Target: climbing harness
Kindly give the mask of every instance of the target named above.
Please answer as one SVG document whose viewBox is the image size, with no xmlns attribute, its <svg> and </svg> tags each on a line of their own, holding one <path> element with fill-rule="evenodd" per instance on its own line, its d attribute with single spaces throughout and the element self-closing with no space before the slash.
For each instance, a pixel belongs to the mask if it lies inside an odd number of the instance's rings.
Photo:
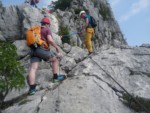
<svg viewBox="0 0 150 113">
<path fill-rule="evenodd" d="M 89 58 L 101 69 L 101 70 L 106 73 L 106 75 L 110 77 L 114 82 L 126 92 L 133 100 L 143 108 L 144 111 L 145 109 L 145 112 L 150 113 L 150 111 L 143 105 L 130 94 L 127 90 L 114 79 L 109 73 L 105 70 L 93 59 L 92 60 L 91 54 Z"/>
</svg>

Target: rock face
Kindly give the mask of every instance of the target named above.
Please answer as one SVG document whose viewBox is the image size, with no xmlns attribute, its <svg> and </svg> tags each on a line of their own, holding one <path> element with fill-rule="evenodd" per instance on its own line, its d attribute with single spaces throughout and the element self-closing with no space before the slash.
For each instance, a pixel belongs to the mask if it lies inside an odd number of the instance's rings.
<svg viewBox="0 0 150 113">
<path fill-rule="evenodd" d="M 112 12 L 109 4 L 107 1 L 107 0 L 72 0 L 71 7 L 64 12 L 59 10 L 57 10 L 57 16 L 61 18 L 60 21 L 60 25 L 63 26 L 68 26 L 70 30 L 70 33 L 78 31 L 80 31 L 82 27 L 85 23 L 79 16 L 79 12 L 82 10 L 84 10 L 94 17 L 97 23 L 97 27 L 95 29 L 95 34 L 93 37 L 94 47 L 97 49 L 101 46 L 107 44 L 113 45 L 113 46 L 117 47 L 121 45 L 125 45 L 127 44 L 123 37 L 123 35 L 118 24 L 115 19 Z M 84 36 L 72 35 L 71 38 L 75 44 L 79 46 L 83 41 Z"/>
<path fill-rule="evenodd" d="M 122 34 L 119 27 L 115 21 L 112 13 L 109 15 L 105 15 L 101 12 L 102 8 L 101 4 L 105 4 L 109 9 L 109 6 L 105 0 L 73 0 L 72 4 L 72 8 L 64 12 L 60 11 L 60 16 L 62 15 L 62 20 L 63 24 L 70 26 L 72 31 L 77 29 L 77 25 L 79 28 L 79 23 L 83 21 L 73 19 L 75 15 L 74 9 L 78 8 L 80 4 L 83 4 L 79 7 L 84 8 L 95 9 L 90 12 L 97 20 L 99 24 L 96 30 L 95 36 L 97 36 L 96 41 L 97 42 L 93 41 L 94 45 L 98 50 L 92 55 L 88 55 L 87 50 L 81 48 L 76 46 L 72 46 L 67 44 L 62 44 L 61 39 L 58 35 L 59 22 L 55 16 L 51 14 L 45 15 L 52 19 L 51 20 L 52 25 L 51 26 L 53 37 L 55 41 L 60 47 L 62 58 L 60 62 L 59 74 L 67 74 L 68 78 L 64 81 L 59 83 L 52 83 L 51 79 L 52 77 L 52 72 L 51 65 L 43 61 L 40 64 L 39 69 L 36 76 L 37 90 L 38 90 L 36 94 L 32 96 L 27 96 L 28 87 L 27 82 L 25 87 L 19 91 L 12 90 L 6 98 L 5 101 L 11 100 L 17 98 L 13 105 L 5 109 L 0 110 L 0 112 L 5 113 L 138 113 L 133 109 L 126 106 L 127 100 L 123 98 L 126 93 L 116 82 L 120 84 L 124 88 L 131 94 L 148 100 L 150 99 L 150 56 L 150 48 L 149 44 L 144 44 L 140 47 L 132 47 L 128 46 L 123 38 Z M 16 45 L 20 61 L 24 67 L 26 72 L 24 73 L 25 78 L 28 74 L 28 70 L 30 65 L 30 59 L 28 54 L 30 50 L 26 45 L 24 37 L 26 29 L 33 25 L 40 25 L 40 19 L 44 16 L 39 9 L 33 8 L 26 4 L 18 6 L 12 6 L 3 8 L 0 17 L 0 40 L 11 41 Z M 6 16 L 13 21 L 4 22 L 6 17 Z M 32 16 L 31 10 L 33 11 L 36 16 Z M 144 111 L 139 109 L 139 113 L 141 113 Z M 68 18 L 70 18 L 70 22 L 68 24 Z M 10 34 L 6 33 L 10 30 Z M 79 36 L 73 36 L 77 38 Z M 56 51 L 52 48 L 51 50 Z"/>
<path fill-rule="evenodd" d="M 0 40 L 12 41 L 13 42 L 17 40 L 24 40 L 25 38 L 25 34 L 27 29 L 31 27 L 36 25 L 40 25 L 41 20 L 45 15 L 45 14 L 40 13 L 42 12 L 42 10 L 34 8 L 27 4 L 21 4 L 23 5 L 16 6 L 12 6 L 1 8 L 2 9 L 0 13 L 1 13 L 0 20 Z M 52 31 L 54 36 L 57 41 L 55 42 L 60 45 L 61 45 L 60 36 L 59 39 L 57 34 L 58 30 L 58 22 L 55 16 L 51 15 L 46 15 L 48 17 L 53 21 L 51 24 Z"/>
<path fill-rule="evenodd" d="M 57 85 L 50 82 L 49 85 L 50 88 L 46 89 L 39 91 L 35 95 L 31 97 L 27 97 L 24 101 L 28 101 L 22 105 L 20 105 L 21 102 L 12 107 L 11 107 L 2 112 L 5 113 L 11 113 L 12 111 L 16 113 L 22 112 L 23 113 L 29 112 L 30 113 L 36 112 L 39 113 L 54 113 L 58 112 L 65 113 L 96 113 L 136 113 L 135 111 L 129 108 L 123 104 L 122 96 L 126 92 L 116 84 L 108 75 L 108 74 L 112 76 L 116 81 L 130 93 L 143 98 L 150 98 L 149 94 L 150 92 L 150 67 L 149 69 L 150 63 L 150 49 L 145 47 L 127 48 L 122 49 L 110 47 L 110 48 L 106 50 L 104 49 L 96 53 L 97 54 L 87 58 L 81 62 L 76 65 L 69 73 L 70 77 L 58 86 L 52 89 L 49 89 Z M 35 103 L 32 106 L 31 103 Z M 28 103 L 29 99 L 31 102 Z M 41 84 L 43 80 L 42 79 Z"/>
<path fill-rule="evenodd" d="M 27 47 L 26 42 L 25 40 L 17 40 L 13 43 L 17 48 L 17 53 L 20 58 L 24 58 L 29 52 L 29 49 L 31 48 Z"/>
<path fill-rule="evenodd" d="M 86 77 L 91 77 L 97 79 L 102 83 L 103 82 L 107 84 L 108 86 L 110 83 L 112 88 L 116 88 L 119 91 L 123 91 L 107 74 L 111 75 L 116 81 L 117 81 L 125 88 L 130 92 L 131 92 L 134 94 L 144 98 L 150 98 L 149 94 L 148 96 L 150 90 L 149 89 L 149 74 L 150 72 L 149 63 L 150 56 L 149 58 L 150 53 L 150 49 L 148 48 L 142 48 L 138 47 L 136 48 L 128 49 L 112 48 L 102 51 L 96 55 L 89 58 L 84 61 L 70 72 L 70 75 L 73 76 L 83 75 Z M 102 88 L 106 90 L 107 89 L 101 86 Z"/>
</svg>

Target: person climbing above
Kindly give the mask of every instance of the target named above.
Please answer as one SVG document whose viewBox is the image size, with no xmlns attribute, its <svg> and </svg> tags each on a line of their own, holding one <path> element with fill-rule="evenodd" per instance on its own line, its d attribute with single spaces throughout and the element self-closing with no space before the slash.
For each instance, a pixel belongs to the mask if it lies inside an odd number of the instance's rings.
<svg viewBox="0 0 150 113">
<path fill-rule="evenodd" d="M 40 31 L 41 39 L 43 40 L 47 43 L 48 47 L 37 45 L 35 47 L 35 44 L 31 45 L 30 44 L 31 51 L 30 56 L 30 60 L 31 64 L 29 70 L 29 74 L 27 78 L 29 86 L 30 86 L 29 92 L 27 92 L 31 95 L 35 94 L 36 90 L 35 77 L 36 79 L 36 72 L 38 68 L 39 64 L 39 61 L 40 63 L 42 59 L 43 60 L 47 62 L 52 62 L 52 66 L 53 78 L 54 81 L 61 81 L 65 79 L 65 76 L 61 75 L 58 75 L 59 65 L 59 60 L 61 56 L 60 53 L 59 49 L 57 45 L 54 41 L 49 27 L 50 26 L 50 22 L 49 18 L 45 17 L 44 17 L 41 22 L 41 28 L 39 27 L 40 28 L 39 33 Z M 55 53 L 51 51 L 50 50 L 49 44 L 55 48 L 57 53 Z M 27 35 L 26 38 L 27 41 L 27 36 L 29 37 L 27 43 L 27 44 L 29 47 L 28 42 L 31 38 L 31 36 L 30 35 Z M 30 33 L 33 33 L 33 30 L 31 30 L 32 32 Z M 28 30 L 27 33 L 28 34 Z M 35 31 L 34 33 L 36 33 Z M 33 36 L 35 36 L 34 34 Z"/>
<path fill-rule="evenodd" d="M 88 50 L 89 54 L 93 53 L 93 51 L 91 39 L 94 33 L 94 29 L 93 29 L 91 20 L 91 16 L 84 11 L 81 11 L 79 15 L 81 15 L 79 16 L 85 20 L 85 24 L 82 28 L 81 33 L 85 30 L 86 34 L 85 35 L 85 39 L 84 39 L 86 47 Z"/>
<path fill-rule="evenodd" d="M 47 8 L 48 7 L 44 6 L 43 5 L 42 10 L 46 11 L 44 10 L 47 10 Z"/>
<path fill-rule="evenodd" d="M 30 0 L 30 5 L 37 8 L 37 4 L 38 4 L 40 0 Z"/>
<path fill-rule="evenodd" d="M 45 13 L 49 13 L 50 14 L 51 13 L 49 9 L 48 10 L 47 6 L 43 6 L 42 9 L 42 13 L 44 14 Z"/>
</svg>

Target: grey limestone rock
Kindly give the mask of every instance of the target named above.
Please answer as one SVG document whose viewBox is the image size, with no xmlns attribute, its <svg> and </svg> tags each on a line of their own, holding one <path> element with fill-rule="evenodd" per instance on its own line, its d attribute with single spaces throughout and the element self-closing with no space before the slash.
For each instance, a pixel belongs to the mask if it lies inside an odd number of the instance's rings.
<svg viewBox="0 0 150 113">
<path fill-rule="evenodd" d="M 71 9 L 69 9 L 65 12 L 59 10 L 55 11 L 60 15 L 56 15 L 61 18 L 61 22 L 58 21 L 54 15 L 48 15 L 51 20 L 52 24 L 51 28 L 55 42 L 61 47 L 59 47 L 62 57 L 59 67 L 59 74 L 68 74 L 68 78 L 64 81 L 59 83 L 54 83 L 50 80 L 53 75 L 51 65 L 51 63 L 41 62 L 38 71 L 36 75 L 36 81 L 38 90 L 36 94 L 32 96 L 27 96 L 27 95 L 13 105 L 7 108 L 0 111 L 0 112 L 5 113 L 137 113 L 132 109 L 126 106 L 122 97 L 124 90 L 116 84 L 112 78 L 113 78 L 123 87 L 131 94 L 146 99 L 150 99 L 150 56 L 150 50 L 149 45 L 143 45 L 140 47 L 129 47 L 124 39 L 120 29 L 118 25 L 113 16 L 112 12 L 106 16 L 111 16 L 105 20 L 104 17 L 100 11 L 102 9 L 101 4 L 106 5 L 110 10 L 110 7 L 106 0 L 73 0 Z M 17 54 L 21 57 L 20 61 L 25 70 L 24 76 L 27 77 L 29 69 L 30 63 L 30 58 L 27 54 L 29 51 L 28 47 L 26 47 L 24 37 L 26 29 L 33 25 L 40 24 L 40 20 L 43 16 L 39 9 L 33 8 L 28 5 L 21 5 L 19 6 L 12 6 L 4 8 L 1 13 L 0 20 L 0 40 L 8 40 L 13 41 L 17 48 Z M 67 44 L 63 45 L 57 33 L 58 31 L 59 25 L 62 22 L 70 27 L 70 31 L 74 31 L 81 27 L 81 25 L 83 22 L 78 16 L 78 14 L 74 14 L 74 9 L 77 8 L 88 8 L 91 15 L 97 20 L 98 24 L 97 28 L 95 30 L 95 36 L 93 39 L 93 45 L 96 49 L 95 53 L 89 56 L 87 51 L 76 46 L 71 46 Z M 17 97 L 27 93 L 28 89 L 27 82 L 25 87 L 19 91 L 12 90 L 9 94 L 5 100 L 10 100 Z M 31 14 L 32 10 L 36 16 L 34 18 Z M 83 37 L 80 37 L 81 41 L 85 41 Z M 80 36 L 74 36 L 75 40 Z M 51 51 L 55 51 L 55 48 L 51 48 Z M 10 31 L 9 35 L 7 32 Z"/>
</svg>

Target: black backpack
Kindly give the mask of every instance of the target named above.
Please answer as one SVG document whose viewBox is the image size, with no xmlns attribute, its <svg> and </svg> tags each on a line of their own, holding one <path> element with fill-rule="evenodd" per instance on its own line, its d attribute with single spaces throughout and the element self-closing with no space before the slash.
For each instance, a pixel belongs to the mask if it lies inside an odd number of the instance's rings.
<svg viewBox="0 0 150 113">
<path fill-rule="evenodd" d="M 90 15 L 91 21 L 91 25 L 94 29 L 97 25 L 96 20 L 91 16 Z"/>
</svg>

